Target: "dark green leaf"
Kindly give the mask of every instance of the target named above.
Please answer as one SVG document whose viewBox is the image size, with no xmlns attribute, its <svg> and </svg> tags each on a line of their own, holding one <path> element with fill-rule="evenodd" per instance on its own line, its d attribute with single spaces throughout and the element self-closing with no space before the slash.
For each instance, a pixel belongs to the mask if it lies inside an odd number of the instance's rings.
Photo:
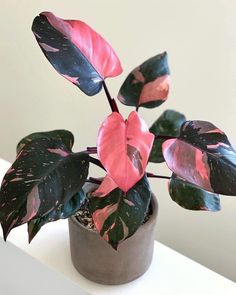
<svg viewBox="0 0 236 295">
<path fill-rule="evenodd" d="M 133 70 L 128 76 L 121 87 L 118 95 L 118 99 L 124 104 L 130 106 L 152 108 L 156 107 L 160 105 L 167 99 L 169 91 L 170 78 L 170 74 L 167 59 L 167 53 L 165 52 L 149 59 L 142 64 L 138 67 Z"/>
<path fill-rule="evenodd" d="M 219 195 L 206 191 L 174 175 L 173 175 L 169 183 L 169 192 L 172 199 L 174 201 L 182 207 L 186 209 L 193 210 L 215 211 L 219 211 L 221 209 L 220 204 L 220 200 Z"/>
<path fill-rule="evenodd" d="M 181 126 L 186 120 L 185 116 L 182 114 L 173 110 L 166 110 L 154 123 L 149 130 L 152 133 L 157 136 L 160 135 L 174 136 L 175 137 L 179 136 L 180 132 L 180 128 Z M 162 152 L 162 145 L 165 140 L 160 138 L 155 138 L 152 149 L 149 159 L 149 162 L 160 163 L 165 161 Z"/>
<path fill-rule="evenodd" d="M 65 130 L 55 130 L 53 131 L 43 132 L 39 132 L 33 133 L 25 137 L 18 143 L 17 148 L 17 154 L 23 149 L 25 145 L 37 139 L 44 138 L 60 140 L 64 143 L 68 150 L 71 150 L 74 143 L 74 138 L 73 134 L 69 131 Z"/>
<path fill-rule="evenodd" d="M 32 240 L 39 231 L 43 225 L 47 224 L 47 223 L 55 221 L 60 219 L 64 219 L 68 218 L 73 215 L 78 211 L 81 206 L 81 205 L 85 199 L 85 194 L 83 190 L 82 189 L 68 201 L 63 204 L 54 210 L 51 211 L 47 214 L 42 217 L 35 219 L 32 220 L 28 222 L 28 230 L 29 242 L 33 241 Z"/>
<path fill-rule="evenodd" d="M 93 220 L 98 231 L 103 238 L 115 249 L 117 249 L 118 244 L 134 234 L 141 225 L 142 224 L 150 202 L 151 196 L 150 186 L 146 174 L 139 182 L 126 193 L 122 192 L 119 188 L 117 188 L 110 192 L 107 196 L 101 197 L 91 197 L 90 202 L 90 211 L 92 214 Z"/>
<path fill-rule="evenodd" d="M 89 157 L 87 153 L 73 153 L 67 149 L 66 145 L 60 140 L 45 138 L 40 138 L 34 140 L 26 145 L 19 153 L 16 160 L 8 171 L 3 180 L 0 192 L 0 221 L 3 229 L 5 240 L 11 229 L 29 221 L 34 218 L 41 217 L 60 206 L 66 202 L 81 189 L 88 175 Z"/>
</svg>

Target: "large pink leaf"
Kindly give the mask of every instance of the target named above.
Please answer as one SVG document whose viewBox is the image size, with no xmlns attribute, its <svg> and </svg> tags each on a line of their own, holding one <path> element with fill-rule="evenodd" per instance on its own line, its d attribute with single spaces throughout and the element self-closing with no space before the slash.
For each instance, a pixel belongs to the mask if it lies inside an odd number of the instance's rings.
<svg viewBox="0 0 236 295">
<path fill-rule="evenodd" d="M 114 77 L 120 74 L 122 70 L 120 62 L 116 54 L 108 42 L 90 27 L 85 23 L 79 20 L 64 20 L 56 16 L 50 12 L 44 12 L 37 16 L 34 20 L 32 27 L 35 36 L 42 50 L 55 69 L 64 77 L 77 86 L 88 95 L 93 95 L 97 93 L 101 90 L 103 80 L 108 77 Z"/>
<path fill-rule="evenodd" d="M 137 112 L 133 111 L 125 121 L 119 113 L 114 112 L 105 120 L 100 128 L 97 141 L 98 155 L 100 160 L 115 183 L 125 192 L 126 192 L 133 186 L 143 177 L 154 139 L 154 135 L 149 132 L 148 128 Z"/>
</svg>

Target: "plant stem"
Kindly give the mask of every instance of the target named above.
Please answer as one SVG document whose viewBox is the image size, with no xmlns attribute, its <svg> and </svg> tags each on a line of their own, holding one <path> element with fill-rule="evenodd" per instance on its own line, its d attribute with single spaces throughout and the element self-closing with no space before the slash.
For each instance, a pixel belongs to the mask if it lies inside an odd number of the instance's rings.
<svg viewBox="0 0 236 295">
<path fill-rule="evenodd" d="M 172 178 L 168 176 L 156 175 L 152 173 L 147 172 L 147 177 L 152 178 L 157 178 L 166 179 L 170 179 Z"/>
<path fill-rule="evenodd" d="M 89 157 L 89 161 L 94 164 L 98 166 L 106 171 L 106 170 L 102 164 L 99 160 L 90 156 Z"/>
<path fill-rule="evenodd" d="M 90 154 L 97 154 L 97 147 L 87 147 L 86 151 Z"/>
<path fill-rule="evenodd" d="M 116 112 L 119 113 L 119 110 L 115 101 L 111 96 L 106 85 L 105 81 L 102 82 L 104 90 L 106 94 L 109 104 L 111 108 L 112 112 Z"/>
<path fill-rule="evenodd" d="M 88 177 L 90 178 L 85 181 L 87 182 L 96 184 L 100 184 L 99 185 L 103 182 L 102 181 L 96 178 L 90 177 Z"/>
<path fill-rule="evenodd" d="M 169 139 L 173 139 L 178 138 L 174 136 L 162 135 L 155 135 L 155 139 L 163 139 L 168 140 Z"/>
</svg>

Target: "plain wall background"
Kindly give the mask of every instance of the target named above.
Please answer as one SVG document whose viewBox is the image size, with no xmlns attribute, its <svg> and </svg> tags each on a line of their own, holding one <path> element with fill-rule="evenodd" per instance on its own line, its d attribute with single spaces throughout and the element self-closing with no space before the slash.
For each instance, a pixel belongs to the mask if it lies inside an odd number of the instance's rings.
<svg viewBox="0 0 236 295">
<path fill-rule="evenodd" d="M 124 70 L 122 76 L 106 81 L 114 97 L 127 74 L 135 67 L 146 59 L 165 50 L 168 52 L 172 78 L 172 87 L 168 101 L 160 107 L 150 110 L 140 109 L 140 113 L 149 125 L 167 108 L 177 109 L 187 115 L 188 119 L 198 119 L 210 121 L 225 131 L 233 143 L 236 143 L 236 29 L 236 2 L 232 0 L 178 0 L 167 0 L 163 1 L 155 0 L 138 1 L 130 0 L 69 0 L 65 1 L 51 0 L 31 1 L 21 0 L 1 1 L 0 16 L 0 69 L 0 136 L 1 140 L 0 156 L 10 161 L 15 158 L 15 146 L 20 139 L 29 133 L 62 128 L 71 130 L 76 138 L 75 150 L 94 145 L 98 128 L 104 118 L 109 114 L 110 110 L 103 93 L 91 98 L 87 97 L 74 86 L 58 75 L 45 58 L 35 41 L 30 29 L 33 18 L 40 12 L 48 10 L 63 18 L 80 19 L 88 23 L 109 41 L 120 57 Z M 222 197 L 222 211 L 218 213 L 195 212 L 187 211 L 172 202 L 168 194 L 166 181 L 151 180 L 152 187 L 159 200 L 159 221 L 157 229 L 157 239 L 167 245 L 220 273 L 236 281 L 236 220 L 236 197 Z M 156 173 L 171 174 L 164 165 L 150 165 L 148 170 Z M 125 117 L 133 109 L 120 105 Z"/>
</svg>

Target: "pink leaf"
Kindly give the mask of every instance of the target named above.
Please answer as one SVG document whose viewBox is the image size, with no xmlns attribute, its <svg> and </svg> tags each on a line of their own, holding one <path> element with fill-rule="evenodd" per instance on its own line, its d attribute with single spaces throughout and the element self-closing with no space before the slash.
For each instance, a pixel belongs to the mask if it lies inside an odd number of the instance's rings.
<svg viewBox="0 0 236 295">
<path fill-rule="evenodd" d="M 100 160 L 106 169 L 108 174 L 119 187 L 121 189 L 126 192 L 138 182 L 143 177 L 154 139 L 154 135 L 149 132 L 148 128 L 137 112 L 134 111 L 129 114 L 128 120 L 124 120 L 122 116 L 118 113 L 114 112 L 105 120 L 100 128 L 97 141 L 98 155 Z"/>
<path fill-rule="evenodd" d="M 98 188 L 97 190 L 92 193 L 92 196 L 100 197 L 104 197 L 116 188 L 117 188 L 117 185 L 109 175 L 106 175 L 101 184 Z"/>
</svg>

